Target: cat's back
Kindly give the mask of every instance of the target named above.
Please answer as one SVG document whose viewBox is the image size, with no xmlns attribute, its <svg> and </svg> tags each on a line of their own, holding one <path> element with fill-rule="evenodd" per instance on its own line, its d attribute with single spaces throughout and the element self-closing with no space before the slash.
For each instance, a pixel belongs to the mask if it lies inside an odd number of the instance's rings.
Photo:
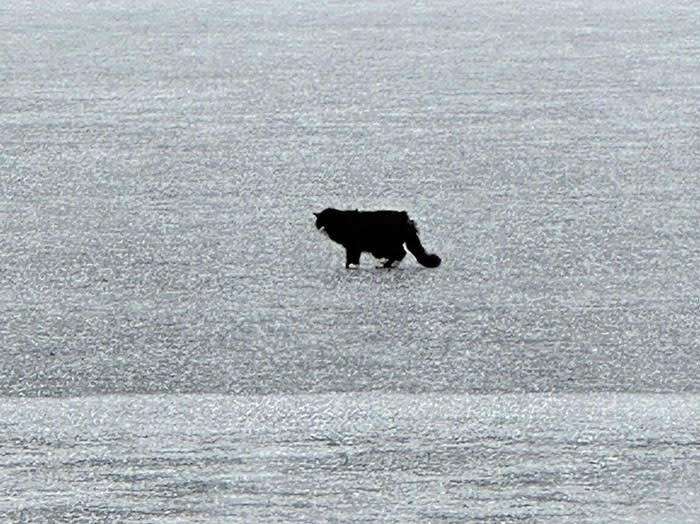
<svg viewBox="0 0 700 524">
<path fill-rule="evenodd" d="M 406 226 L 411 223 L 406 211 L 386 210 L 371 210 L 367 211 L 351 210 L 340 210 L 329 208 L 317 215 L 318 221 L 316 226 L 323 226 L 328 234 L 336 241 L 345 242 L 353 239 L 363 241 L 383 241 L 404 236 Z"/>
<path fill-rule="evenodd" d="M 376 210 L 374 211 L 360 211 L 356 217 L 356 221 L 358 233 L 367 238 L 398 238 L 403 236 L 406 225 L 409 220 L 408 215 L 405 211 L 385 210 Z"/>
<path fill-rule="evenodd" d="M 406 211 L 386 210 L 375 210 L 373 211 L 358 211 L 359 215 L 367 221 L 378 224 L 382 224 L 405 223 L 408 219 L 408 215 Z"/>
</svg>

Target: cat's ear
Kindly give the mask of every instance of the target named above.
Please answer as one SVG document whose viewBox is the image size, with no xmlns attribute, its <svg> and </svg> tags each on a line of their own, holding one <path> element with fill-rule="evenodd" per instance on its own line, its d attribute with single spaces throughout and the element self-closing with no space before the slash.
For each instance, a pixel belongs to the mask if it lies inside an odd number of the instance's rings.
<svg viewBox="0 0 700 524">
<path fill-rule="evenodd" d="M 313 212 L 313 215 L 318 218 L 318 217 L 320 213 Z"/>
</svg>

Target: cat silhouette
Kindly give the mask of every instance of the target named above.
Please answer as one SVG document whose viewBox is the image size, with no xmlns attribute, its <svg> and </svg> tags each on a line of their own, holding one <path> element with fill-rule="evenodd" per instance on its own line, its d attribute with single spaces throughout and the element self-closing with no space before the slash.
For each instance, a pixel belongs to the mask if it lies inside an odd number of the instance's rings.
<svg viewBox="0 0 700 524">
<path fill-rule="evenodd" d="M 359 265 L 361 252 L 367 252 L 379 259 L 386 259 L 382 267 L 388 268 L 395 267 L 406 256 L 405 246 L 423 266 L 433 268 L 440 265 L 441 259 L 438 255 L 427 253 L 419 240 L 417 226 L 405 211 L 383 210 L 372 211 L 342 210 L 328 208 L 315 214 L 317 228 L 328 235 L 330 239 L 344 247 L 346 251 L 346 269 Z"/>
</svg>

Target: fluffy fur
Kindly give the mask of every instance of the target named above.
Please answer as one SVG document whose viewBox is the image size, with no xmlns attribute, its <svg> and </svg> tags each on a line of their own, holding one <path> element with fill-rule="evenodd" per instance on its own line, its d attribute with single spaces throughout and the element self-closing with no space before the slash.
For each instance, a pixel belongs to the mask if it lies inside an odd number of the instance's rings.
<svg viewBox="0 0 700 524">
<path fill-rule="evenodd" d="M 342 245 L 346 250 L 346 268 L 359 264 L 361 252 L 368 252 L 378 259 L 387 259 L 382 267 L 388 268 L 400 262 L 405 256 L 404 244 L 422 266 L 434 268 L 440 265 L 441 259 L 438 255 L 427 253 L 419 241 L 417 227 L 405 211 L 380 210 L 375 211 L 340 210 L 329 208 L 315 214 L 316 218 L 316 227 L 327 234 L 330 239 Z"/>
</svg>

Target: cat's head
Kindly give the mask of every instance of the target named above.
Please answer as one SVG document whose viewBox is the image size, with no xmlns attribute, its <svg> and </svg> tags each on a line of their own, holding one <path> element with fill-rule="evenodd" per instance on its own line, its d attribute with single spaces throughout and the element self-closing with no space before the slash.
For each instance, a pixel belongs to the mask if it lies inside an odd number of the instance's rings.
<svg viewBox="0 0 700 524">
<path fill-rule="evenodd" d="M 318 213 L 313 213 L 316 218 L 316 227 L 324 233 L 329 234 L 329 229 L 336 229 L 338 221 L 342 218 L 343 212 L 332 208 L 327 208 Z"/>
<path fill-rule="evenodd" d="M 324 211 L 317 213 L 315 212 L 313 213 L 316 219 L 315 223 L 318 230 L 324 231 L 324 230 L 326 226 L 326 221 L 327 217 L 325 213 L 324 215 L 325 209 Z"/>
</svg>

